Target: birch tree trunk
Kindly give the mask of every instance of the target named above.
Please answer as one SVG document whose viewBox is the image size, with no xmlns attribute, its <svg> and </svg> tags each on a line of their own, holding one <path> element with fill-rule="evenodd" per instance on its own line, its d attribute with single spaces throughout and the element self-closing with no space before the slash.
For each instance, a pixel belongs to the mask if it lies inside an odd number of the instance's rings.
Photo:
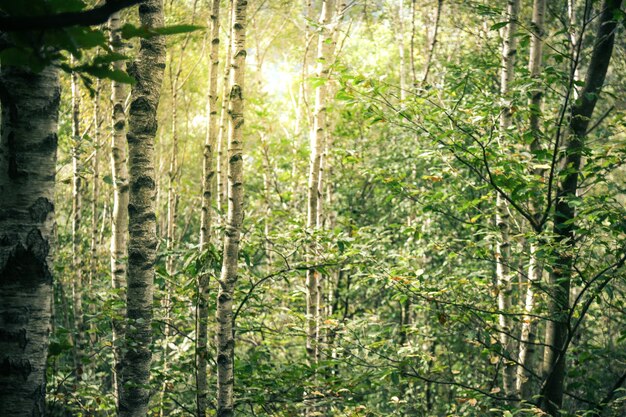
<svg viewBox="0 0 626 417">
<path fill-rule="evenodd" d="M 498 316 L 499 326 L 499 341 L 505 354 L 511 354 L 513 350 L 513 344 L 510 335 L 512 331 L 511 321 L 507 314 L 511 307 L 511 294 L 512 290 L 510 266 L 510 245 L 509 226 L 510 216 L 507 203 L 501 195 L 497 192 L 496 201 L 496 224 L 500 233 L 496 246 L 496 283 L 498 294 L 498 308 L 500 312 Z M 500 86 L 502 99 L 504 100 L 504 105 L 501 113 L 500 126 L 502 140 L 506 139 L 507 131 L 512 124 L 512 118 L 510 98 L 510 85 L 513 80 L 515 59 L 517 48 L 516 34 L 520 0 L 509 0 L 507 8 L 507 18 L 509 22 L 504 29 L 504 39 L 502 55 L 501 82 Z M 515 384 L 515 366 L 510 360 L 504 359 L 503 369 L 503 389 L 506 396 L 510 395 L 514 392 Z"/>
<path fill-rule="evenodd" d="M 208 125 L 204 148 L 203 173 L 203 185 L 199 250 L 204 251 L 210 240 L 212 221 L 213 189 L 215 172 L 214 149 L 218 135 L 217 92 L 219 61 L 219 22 L 220 0 L 213 0 L 210 18 L 211 38 L 208 103 Z M 209 281 L 211 277 L 207 274 L 201 274 L 199 277 L 198 288 L 199 293 L 198 306 L 196 359 L 197 417 L 205 417 L 208 405 L 207 364 L 207 341 Z"/>
<path fill-rule="evenodd" d="M 0 249 L 0 415 L 16 417 L 37 417 L 44 416 L 45 370 L 51 322 L 52 280 L 52 255 L 54 219 L 54 187 L 56 167 L 57 133 L 57 121 L 60 97 L 57 68 L 49 67 L 37 74 L 22 68 L 3 65 L 0 69 L 2 85 L 2 111 L 0 149 Z"/>
<path fill-rule="evenodd" d="M 573 105 L 568 123 L 569 136 L 565 138 L 565 156 L 562 167 L 556 178 L 563 178 L 557 188 L 556 203 L 553 220 L 553 232 L 555 236 L 555 259 L 553 271 L 550 275 L 548 288 L 549 294 L 548 311 L 551 319 L 547 321 L 545 342 L 547 346 L 544 353 L 544 375 L 545 381 L 541 389 L 543 410 L 553 416 L 559 416 L 562 404 L 566 366 L 566 354 L 571 335 L 568 330 L 569 304 L 569 295 L 574 265 L 576 218 L 575 207 L 568 203 L 577 196 L 579 174 L 582 163 L 582 153 L 585 145 L 584 141 L 591 117 L 602 89 L 612 54 L 615 39 L 616 19 L 623 0 L 604 0 L 593 50 L 585 80 L 585 84 L 579 98 Z"/>
<path fill-rule="evenodd" d="M 232 28 L 232 13 L 233 5 L 230 5 L 228 15 L 228 35 L 222 87 L 222 100 L 220 108 L 219 129 L 217 140 L 217 194 L 216 199 L 217 205 L 217 209 L 220 214 L 220 219 L 223 218 L 223 214 L 226 210 L 228 198 L 228 186 L 227 175 L 228 171 L 227 162 L 227 150 L 228 146 L 227 141 L 228 134 L 227 129 L 227 116 L 229 105 L 229 98 L 228 96 L 230 84 L 230 77 L 232 53 L 232 39 L 233 35 Z M 231 4 L 234 1 L 230 0 Z"/>
<path fill-rule="evenodd" d="M 120 404 L 120 417 L 143 417 L 147 415 L 150 392 L 149 384 L 151 356 L 151 335 L 154 267 L 156 259 L 157 238 L 156 234 L 154 144 L 158 124 L 156 119 L 165 65 L 165 41 L 162 35 L 140 40 L 140 47 L 136 60 L 128 66 L 128 73 L 135 78 L 136 82 L 131 91 L 131 101 L 129 111 L 129 125 L 127 137 L 129 149 L 129 206 L 128 278 L 127 301 L 127 323 L 125 339 L 125 353 L 123 367 L 123 394 Z M 146 28 L 163 27 L 163 8 L 161 0 L 146 0 L 138 7 L 140 23 Z"/>
<path fill-rule="evenodd" d="M 534 332 L 535 320 L 532 315 L 535 303 L 535 286 L 540 283 L 543 273 L 543 267 L 538 258 L 539 242 L 539 235 L 530 244 L 530 254 L 527 285 L 524 300 L 524 314 L 522 318 L 522 322 L 516 379 L 516 388 L 517 396 L 524 400 L 530 400 L 530 375 L 528 370 L 534 370 L 533 360 L 535 355 Z M 529 73 L 535 84 L 535 88 L 529 101 L 530 113 L 529 125 L 533 140 L 530 146 L 531 155 L 542 149 L 540 128 L 543 91 L 540 85 L 541 79 L 545 10 L 546 5 L 545 0 L 534 0 L 531 27 L 531 43 L 529 65 Z M 533 174 L 539 177 L 544 177 L 544 170 L 538 169 L 533 169 Z M 540 208 L 537 204 L 533 204 L 534 213 L 539 213 Z"/>
<path fill-rule="evenodd" d="M 404 1 L 400 0 L 398 7 L 398 30 L 396 34 L 396 40 L 398 44 L 399 59 L 400 63 L 399 69 L 400 73 L 400 97 L 401 101 L 405 101 L 406 99 L 407 88 L 406 84 L 406 66 L 405 53 L 404 30 Z"/>
<path fill-rule="evenodd" d="M 119 408 L 123 392 L 121 382 L 123 359 L 122 345 L 125 338 L 125 325 L 122 318 L 126 316 L 125 304 L 126 300 L 126 291 L 128 216 L 129 184 L 127 163 L 126 136 L 126 118 L 124 103 L 127 93 L 126 85 L 112 80 L 112 120 L 111 153 L 110 159 L 113 189 L 113 200 L 111 240 L 111 277 L 112 285 L 118 306 L 112 319 L 112 330 L 114 361 L 113 386 Z M 109 18 L 110 38 L 111 47 L 114 52 L 123 53 L 124 49 L 120 32 L 121 24 L 120 13 L 115 13 Z M 112 66 L 118 70 L 123 70 L 123 62 L 115 61 Z"/>
<path fill-rule="evenodd" d="M 90 251 L 88 288 L 93 288 L 92 286 L 97 276 L 98 260 L 97 252 L 98 246 L 98 234 L 99 230 L 98 215 L 99 184 L 100 170 L 99 162 L 100 152 L 100 107 L 101 81 L 97 79 L 94 100 L 93 118 L 94 126 L 94 135 L 93 139 L 94 149 L 92 163 L 92 177 L 91 226 L 91 234 Z M 92 347 L 96 342 L 96 326 L 92 319 L 89 323 L 89 339 Z M 88 303 L 88 310 L 91 317 L 94 317 L 96 304 L 92 301 Z"/>
<path fill-rule="evenodd" d="M 429 40 L 428 50 L 426 55 L 426 59 L 422 76 L 421 83 L 422 85 L 426 84 L 429 75 L 433 57 L 437 41 L 437 37 L 439 28 L 439 24 L 443 5 L 443 0 L 437 0 L 437 6 L 435 12 L 435 16 L 432 35 Z M 512 7 L 513 7 L 509 1 L 509 6 L 508 13 L 515 11 L 516 14 L 518 10 L 513 10 Z M 509 23 L 507 31 L 511 31 L 511 26 L 517 24 L 513 21 Z M 513 44 L 513 50 L 515 50 L 515 44 Z M 515 29 L 512 29 L 513 33 L 515 32 Z M 519 5 L 518 3 L 517 9 L 519 9 Z M 514 41 L 515 43 L 514 38 L 510 38 Z"/>
<path fill-rule="evenodd" d="M 216 316 L 218 325 L 217 344 L 217 417 L 234 417 L 234 347 L 233 298 L 235 286 L 238 278 L 238 263 L 240 236 L 243 218 L 243 143 L 244 103 L 243 98 L 246 54 L 245 45 L 246 9 L 248 4 L 246 0 L 236 0 L 232 5 L 232 31 L 231 86 L 229 106 L 230 119 L 229 124 L 228 171 L 228 212 L 224 238 L 223 260 L 219 284 Z"/>
<path fill-rule="evenodd" d="M 81 381 L 83 373 L 84 326 L 83 319 L 82 296 L 83 277 L 82 272 L 83 267 L 80 237 L 80 227 L 82 212 L 81 184 L 80 159 L 82 151 L 81 146 L 80 117 L 80 92 L 76 73 L 71 73 L 72 141 L 71 153 L 72 157 L 72 270 L 72 285 L 74 328 L 74 356 L 76 379 Z"/>
<path fill-rule="evenodd" d="M 320 207 L 318 203 L 321 198 L 320 179 L 321 163 L 324 144 L 326 121 L 326 96 L 327 86 L 322 83 L 315 88 L 315 103 L 313 123 L 310 135 L 310 145 L 311 153 L 309 167 L 308 194 L 307 227 L 309 234 L 319 227 L 319 215 Z M 317 363 L 318 351 L 319 327 L 318 313 L 319 309 L 318 303 L 319 299 L 319 272 L 313 268 L 309 268 L 306 274 L 306 316 L 307 320 L 306 331 L 306 348 L 309 364 Z M 319 22 L 316 77 L 321 80 L 327 78 L 330 70 L 329 66 L 331 45 L 328 41 L 331 32 L 329 28 L 335 8 L 335 0 L 324 0 Z M 315 247 L 312 243 L 307 252 L 307 263 L 312 264 L 315 258 Z"/>
</svg>

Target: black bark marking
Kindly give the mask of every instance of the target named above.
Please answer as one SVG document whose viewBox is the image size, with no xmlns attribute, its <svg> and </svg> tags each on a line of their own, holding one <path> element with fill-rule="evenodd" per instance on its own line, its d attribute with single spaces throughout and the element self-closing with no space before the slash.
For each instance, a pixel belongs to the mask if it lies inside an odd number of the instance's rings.
<svg viewBox="0 0 626 417">
<path fill-rule="evenodd" d="M 17 344 L 21 349 L 25 348 L 28 342 L 26 335 L 26 328 L 20 328 L 22 329 L 12 331 L 4 329 L 0 329 L 0 340 L 4 343 L 10 343 Z M 23 315 L 15 314 L 8 314 L 4 313 L 3 317 L 8 323 L 15 324 L 24 324 L 28 322 L 28 319 L 24 320 Z M 9 320 L 7 320 L 7 316 L 9 316 Z M 14 319 L 10 320 L 12 316 Z"/>
<path fill-rule="evenodd" d="M 32 367 L 29 360 L 11 360 L 11 358 L 5 358 L 0 364 L 0 374 L 5 375 L 15 375 L 21 377 L 25 382 L 32 371 Z"/>
<path fill-rule="evenodd" d="M 46 198 L 40 196 L 29 208 L 29 213 L 32 220 L 36 222 L 41 223 L 45 221 L 49 213 L 54 212 L 54 206 L 52 202 Z"/>
<path fill-rule="evenodd" d="M 33 229 L 28 235 L 26 239 L 26 246 L 19 244 L 15 245 L 13 251 L 9 254 L 5 263 L 0 266 L 0 285 L 14 285 L 18 284 L 22 287 L 34 290 L 41 284 L 52 284 L 52 276 L 48 268 L 46 257 L 49 251 L 49 244 L 43 237 L 38 229 Z"/>
</svg>

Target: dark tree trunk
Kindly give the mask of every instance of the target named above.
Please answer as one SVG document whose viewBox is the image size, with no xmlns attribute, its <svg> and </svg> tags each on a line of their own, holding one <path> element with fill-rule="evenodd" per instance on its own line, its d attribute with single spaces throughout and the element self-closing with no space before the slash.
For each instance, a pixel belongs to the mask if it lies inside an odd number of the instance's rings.
<svg viewBox="0 0 626 417">
<path fill-rule="evenodd" d="M 44 415 L 45 370 L 51 323 L 52 281 L 51 251 L 54 222 L 54 188 L 57 142 L 57 121 L 60 96 L 57 70 L 50 67 L 37 74 L 21 68 L 3 66 L 1 70 L 2 132 L 0 143 L 0 248 L 0 416 L 33 417 Z"/>
</svg>

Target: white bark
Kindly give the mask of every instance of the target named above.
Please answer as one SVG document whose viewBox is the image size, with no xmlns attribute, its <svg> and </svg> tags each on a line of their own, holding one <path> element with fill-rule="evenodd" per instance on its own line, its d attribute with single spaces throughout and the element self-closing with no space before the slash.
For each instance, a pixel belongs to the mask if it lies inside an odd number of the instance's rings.
<svg viewBox="0 0 626 417">
<path fill-rule="evenodd" d="M 513 329 L 510 318 L 507 314 L 511 309 L 511 274 L 509 265 L 510 261 L 510 246 L 509 225 L 510 217 L 507 203 L 500 193 L 497 193 L 496 202 L 496 224 L 500 232 L 499 238 L 496 245 L 496 282 L 498 294 L 498 308 L 501 313 L 498 315 L 499 329 L 499 341 L 506 356 L 511 355 L 513 351 L 513 341 L 510 335 Z M 513 80 L 515 59 L 517 48 L 516 34 L 520 0 L 509 0 L 506 18 L 510 21 L 504 28 L 501 75 L 501 83 L 500 87 L 502 98 L 505 102 L 501 113 L 500 126 L 502 136 L 506 138 L 506 133 L 512 123 L 512 118 L 510 98 L 510 85 Z M 513 394 L 515 386 L 515 364 L 511 361 L 505 359 L 503 365 L 503 389 L 506 395 Z"/>
<path fill-rule="evenodd" d="M 246 0 L 236 0 L 232 5 L 232 28 L 231 87 L 229 105 L 230 120 L 229 125 L 228 170 L 228 211 L 224 239 L 223 261 L 219 283 L 216 318 L 218 323 L 217 346 L 217 417 L 234 417 L 234 374 L 233 370 L 234 360 L 233 296 L 238 276 L 238 263 L 240 236 L 243 218 L 243 143 L 244 103 L 243 98 L 246 54 L 245 45 L 246 9 L 248 4 Z"/>
<path fill-rule="evenodd" d="M 228 134 L 227 129 L 227 117 L 229 102 L 228 94 L 230 86 L 230 77 L 232 53 L 232 39 L 233 35 L 232 30 L 232 5 L 230 6 L 228 16 L 229 34 L 227 42 L 223 81 L 222 86 L 222 100 L 220 108 L 219 129 L 217 141 L 217 196 L 216 200 L 217 204 L 217 209 L 220 214 L 220 221 L 223 217 L 223 215 L 227 208 L 228 192 L 228 186 L 227 175 L 228 171 L 227 162 L 227 150 L 228 146 L 227 141 Z"/>
<path fill-rule="evenodd" d="M 307 229 L 309 233 L 313 233 L 319 226 L 321 206 L 318 204 L 321 198 L 320 175 L 324 145 L 326 122 L 327 86 L 321 82 L 315 89 L 315 102 L 313 123 L 310 135 L 310 155 L 308 189 Z M 319 333 L 319 272 L 312 268 L 307 270 L 306 277 L 306 316 L 307 320 L 306 331 L 306 347 L 309 363 L 312 364 L 317 362 Z M 330 70 L 331 44 L 327 40 L 331 37 L 330 25 L 335 7 L 335 0 L 324 0 L 319 22 L 316 77 L 320 79 L 327 78 Z M 307 257 L 308 263 L 313 263 L 315 258 L 315 248 L 313 244 L 308 248 Z"/>
<path fill-rule="evenodd" d="M 112 80 L 112 105 L 111 166 L 113 189 L 113 201 L 111 243 L 111 281 L 119 306 L 116 312 L 116 317 L 125 317 L 126 313 L 125 304 L 126 279 L 127 267 L 126 263 L 127 253 L 128 218 L 129 185 L 127 161 L 126 128 L 126 118 L 124 103 L 127 93 L 126 85 Z M 122 391 L 121 379 L 122 371 L 122 343 L 125 337 L 125 326 L 122 319 L 112 318 L 112 331 L 114 359 L 113 387 L 117 400 L 117 406 L 119 407 Z M 110 43 L 113 50 L 121 54 L 124 50 L 120 33 L 121 23 L 119 12 L 110 17 L 109 26 L 111 32 Z M 114 68 L 120 70 L 124 68 L 121 60 L 113 63 Z"/>
<path fill-rule="evenodd" d="M 52 294 L 52 255 L 54 219 L 54 190 L 57 141 L 57 123 L 60 95 L 57 68 L 49 67 L 36 74 L 21 68 L 4 66 L 0 69 L 3 88 L 2 96 L 2 120 L 0 146 L 0 245 L 0 368 L 0 415 L 16 417 L 36 417 L 44 415 L 45 371 L 49 338 Z"/>
<path fill-rule="evenodd" d="M 127 139 L 129 148 L 129 219 L 127 317 L 123 371 L 124 394 L 121 399 L 119 416 L 124 417 L 143 417 L 147 416 L 150 393 L 149 385 L 151 354 L 151 334 L 154 269 L 156 258 L 157 238 L 156 234 L 154 144 L 157 128 L 157 111 L 160 95 L 165 64 L 165 40 L 161 35 L 146 39 L 142 39 L 136 60 L 129 65 L 128 72 L 138 81 L 132 88 Z M 145 27 L 161 27 L 163 23 L 163 8 L 161 0 L 146 0 L 138 7 L 140 22 Z"/>
<path fill-rule="evenodd" d="M 532 316 L 535 303 L 535 285 L 539 284 L 543 273 L 542 266 L 537 257 L 540 242 L 531 242 L 527 285 L 524 303 L 524 314 L 522 318 L 522 323 L 516 380 L 516 393 L 522 400 L 530 400 L 531 391 L 530 376 L 528 370 L 534 370 L 535 348 L 534 342 L 535 320 Z M 545 13 L 546 4 L 544 0 L 534 0 L 531 27 L 531 43 L 529 63 L 530 76 L 536 83 L 529 102 L 530 112 L 530 131 L 534 137 L 530 147 L 531 153 L 542 149 L 540 122 L 543 91 L 540 78 L 541 74 Z M 543 177 L 543 170 L 534 170 L 532 174 Z M 534 208 L 535 212 L 539 212 L 540 208 L 535 203 Z"/>
<path fill-rule="evenodd" d="M 210 19 L 211 37 L 208 102 L 208 122 L 207 133 L 204 146 L 203 175 L 203 185 L 199 250 L 203 252 L 210 241 L 212 221 L 213 189 L 215 173 L 214 150 L 218 135 L 217 92 L 219 61 L 219 22 L 220 0 L 213 0 Z M 198 306 L 196 359 L 197 417 L 205 417 L 208 406 L 207 363 L 207 332 L 209 308 L 208 304 L 210 275 L 206 274 L 201 274 L 198 280 Z"/>
<path fill-rule="evenodd" d="M 81 381 L 83 372 L 84 325 L 83 319 L 82 296 L 83 278 L 82 274 L 83 264 L 80 235 L 80 226 L 82 218 L 82 184 L 80 171 L 81 167 L 80 157 L 82 152 L 81 146 L 80 115 L 80 94 L 77 74 L 72 72 L 71 77 L 72 134 L 71 149 L 72 161 L 72 275 L 73 316 L 74 320 L 74 356 L 76 379 Z"/>
</svg>

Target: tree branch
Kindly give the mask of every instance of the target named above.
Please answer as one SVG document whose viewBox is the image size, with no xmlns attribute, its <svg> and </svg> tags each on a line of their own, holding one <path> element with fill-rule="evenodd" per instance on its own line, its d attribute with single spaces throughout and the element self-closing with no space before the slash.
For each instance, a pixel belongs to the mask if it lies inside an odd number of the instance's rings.
<svg viewBox="0 0 626 417">
<path fill-rule="evenodd" d="M 95 7 L 92 9 L 76 12 L 65 12 L 52 15 L 32 16 L 0 16 L 0 31 L 11 32 L 19 32 L 37 30 L 41 30 L 58 29 L 73 26 L 92 26 L 105 23 L 109 18 L 114 13 L 137 4 L 143 0 L 107 0 L 103 5 Z"/>
</svg>

